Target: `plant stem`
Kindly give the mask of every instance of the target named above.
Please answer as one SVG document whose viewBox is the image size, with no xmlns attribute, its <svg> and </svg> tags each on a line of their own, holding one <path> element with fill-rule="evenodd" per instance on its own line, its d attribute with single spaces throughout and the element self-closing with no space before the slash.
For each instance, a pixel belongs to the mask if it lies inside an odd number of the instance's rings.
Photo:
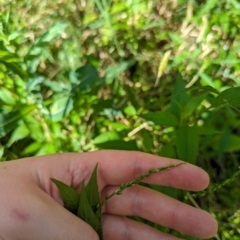
<svg viewBox="0 0 240 240">
<path fill-rule="evenodd" d="M 126 188 L 139 184 L 141 181 L 149 177 L 153 174 L 160 173 L 158 172 L 169 170 L 173 168 L 187 163 L 185 162 L 180 163 L 175 165 L 174 164 L 163 167 L 161 167 L 154 169 L 148 169 L 150 170 L 146 173 L 144 173 L 139 176 L 133 181 L 128 182 L 120 185 L 120 188 L 115 191 L 109 195 L 108 194 L 102 202 L 101 201 L 101 206 L 105 204 L 107 200 L 108 200 L 114 196 L 115 195 L 121 195 Z"/>
</svg>

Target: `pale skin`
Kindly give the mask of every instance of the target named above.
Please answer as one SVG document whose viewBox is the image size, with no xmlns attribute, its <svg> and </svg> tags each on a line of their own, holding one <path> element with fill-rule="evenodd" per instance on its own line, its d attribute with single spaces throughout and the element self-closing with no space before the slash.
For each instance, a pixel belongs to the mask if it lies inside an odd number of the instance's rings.
<svg viewBox="0 0 240 240">
<path fill-rule="evenodd" d="M 98 236 L 90 226 L 64 208 L 56 186 L 51 182 L 50 178 L 55 178 L 73 187 L 78 190 L 83 180 L 88 181 L 95 166 L 98 162 L 98 179 L 99 191 L 102 197 L 113 192 L 120 184 L 133 180 L 138 176 L 152 168 L 156 168 L 173 164 L 178 164 L 180 161 L 138 152 L 118 151 L 109 150 L 89 153 L 74 153 L 58 154 L 39 157 L 27 158 L 20 160 L 0 163 L 0 240 L 44 240 L 48 239 L 55 240 L 74 240 L 78 239 L 85 240 L 98 240 Z M 148 226 L 126 218 L 126 215 L 136 215 L 161 225 L 198 238 L 209 238 L 217 233 L 217 223 L 209 213 L 177 201 L 160 193 L 141 186 L 127 188 L 122 195 L 114 197 L 107 201 L 103 208 L 103 214 L 102 221 L 104 240 L 157 240 L 161 239 L 168 240 L 175 240 L 180 238 L 162 233 Z M 206 172 L 199 168 L 190 164 L 185 164 L 170 170 L 155 174 L 148 178 L 146 182 L 153 184 L 168 186 L 193 191 L 205 190 L 209 183 L 209 178 Z"/>
</svg>

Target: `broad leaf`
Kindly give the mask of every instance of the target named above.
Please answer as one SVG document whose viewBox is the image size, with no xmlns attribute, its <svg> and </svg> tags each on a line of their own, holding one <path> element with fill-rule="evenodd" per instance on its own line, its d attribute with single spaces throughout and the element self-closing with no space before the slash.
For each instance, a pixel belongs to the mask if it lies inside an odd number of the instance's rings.
<svg viewBox="0 0 240 240">
<path fill-rule="evenodd" d="M 79 89 L 82 91 L 88 90 L 90 89 L 96 84 L 101 82 L 97 71 L 96 68 L 90 65 L 86 65 L 86 66 L 81 67 L 76 70 L 76 74 L 77 78 L 81 81 L 80 84 L 79 84 L 73 88 L 73 91 L 77 90 L 75 89 Z"/>
<path fill-rule="evenodd" d="M 64 207 L 70 211 L 74 213 L 76 213 L 78 209 L 79 203 L 79 195 L 76 190 L 62 182 L 57 180 L 53 178 L 51 178 L 52 182 L 54 182 L 59 190 L 60 194 L 64 204 Z"/>
</svg>

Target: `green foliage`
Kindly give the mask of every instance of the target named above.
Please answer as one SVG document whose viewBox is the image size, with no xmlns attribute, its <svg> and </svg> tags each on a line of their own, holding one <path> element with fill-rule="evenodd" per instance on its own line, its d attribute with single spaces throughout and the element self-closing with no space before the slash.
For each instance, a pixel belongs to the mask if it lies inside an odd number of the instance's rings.
<svg viewBox="0 0 240 240">
<path fill-rule="evenodd" d="M 92 226 L 93 229 L 97 232 L 100 239 L 101 240 L 103 239 L 102 235 L 101 216 L 102 212 L 101 210 L 102 206 L 106 203 L 106 201 L 115 195 L 121 195 L 125 189 L 130 187 L 141 183 L 141 181 L 147 178 L 153 174 L 160 173 L 158 172 L 169 170 L 173 168 L 181 165 L 186 163 L 182 163 L 175 165 L 170 165 L 165 167 L 161 167 L 156 169 L 149 169 L 148 173 L 144 173 L 136 178 L 135 180 L 130 182 L 121 184 L 120 188 L 111 194 L 105 197 L 105 198 L 102 202 L 100 198 L 100 194 L 98 188 L 97 177 L 97 173 L 98 163 L 95 167 L 93 171 L 90 179 L 86 187 L 83 180 L 81 187 L 81 193 L 79 194 L 71 187 L 67 185 L 62 182 L 55 179 L 51 179 L 57 186 L 64 204 L 65 208 L 72 212 L 87 223 Z"/>
<path fill-rule="evenodd" d="M 79 203 L 79 194 L 71 187 L 67 185 L 62 182 L 52 178 L 51 180 L 53 181 L 58 188 L 62 199 L 64 204 L 64 207 L 70 211 L 74 213 L 77 212 Z"/>
<path fill-rule="evenodd" d="M 81 186 L 81 193 L 79 194 L 76 190 L 62 182 L 55 179 L 51 179 L 56 185 L 59 191 L 64 204 L 64 207 L 76 215 L 87 223 L 92 226 L 92 227 L 98 234 L 101 240 L 102 239 L 101 216 L 101 202 L 98 190 L 97 175 L 97 169 L 98 165 L 97 164 L 93 171 L 90 179 L 86 187 L 83 182 Z"/>
<path fill-rule="evenodd" d="M 79 152 L 100 149 L 114 149 L 139 150 L 167 157 L 178 158 L 198 165 L 206 170 L 215 184 L 231 178 L 238 169 L 240 148 L 240 104 L 239 58 L 240 40 L 239 27 L 240 5 L 236 0 L 226 1 L 155 1 L 151 0 L 111 1 L 82 1 L 12 0 L 1 3 L 0 16 L 0 161 L 60 152 Z M 214 213 L 220 210 L 222 215 L 214 214 L 221 222 L 228 222 L 219 227 L 219 238 L 228 240 L 237 237 L 234 221 L 229 219 L 239 210 L 240 185 L 239 181 L 235 181 L 217 191 L 197 200 L 201 207 Z M 164 188 L 165 193 L 182 200 L 182 195 L 180 191 Z M 230 211 L 229 206 L 234 206 Z"/>
</svg>

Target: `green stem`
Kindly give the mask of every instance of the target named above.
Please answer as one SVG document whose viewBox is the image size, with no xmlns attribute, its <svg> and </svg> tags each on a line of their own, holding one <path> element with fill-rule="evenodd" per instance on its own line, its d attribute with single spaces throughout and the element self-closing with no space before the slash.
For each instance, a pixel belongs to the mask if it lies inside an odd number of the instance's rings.
<svg viewBox="0 0 240 240">
<path fill-rule="evenodd" d="M 185 162 L 180 163 L 175 165 L 174 164 L 163 167 L 160 167 L 156 169 L 148 169 L 150 170 L 146 173 L 144 173 L 139 176 L 133 181 L 128 182 L 120 185 L 120 188 L 115 191 L 109 195 L 106 196 L 104 200 L 100 203 L 101 206 L 105 204 L 107 200 L 108 200 L 114 196 L 117 195 L 121 195 L 125 189 L 138 184 L 143 180 L 147 178 L 153 174 L 160 173 L 158 172 L 169 170 L 173 168 L 187 163 Z"/>
</svg>

